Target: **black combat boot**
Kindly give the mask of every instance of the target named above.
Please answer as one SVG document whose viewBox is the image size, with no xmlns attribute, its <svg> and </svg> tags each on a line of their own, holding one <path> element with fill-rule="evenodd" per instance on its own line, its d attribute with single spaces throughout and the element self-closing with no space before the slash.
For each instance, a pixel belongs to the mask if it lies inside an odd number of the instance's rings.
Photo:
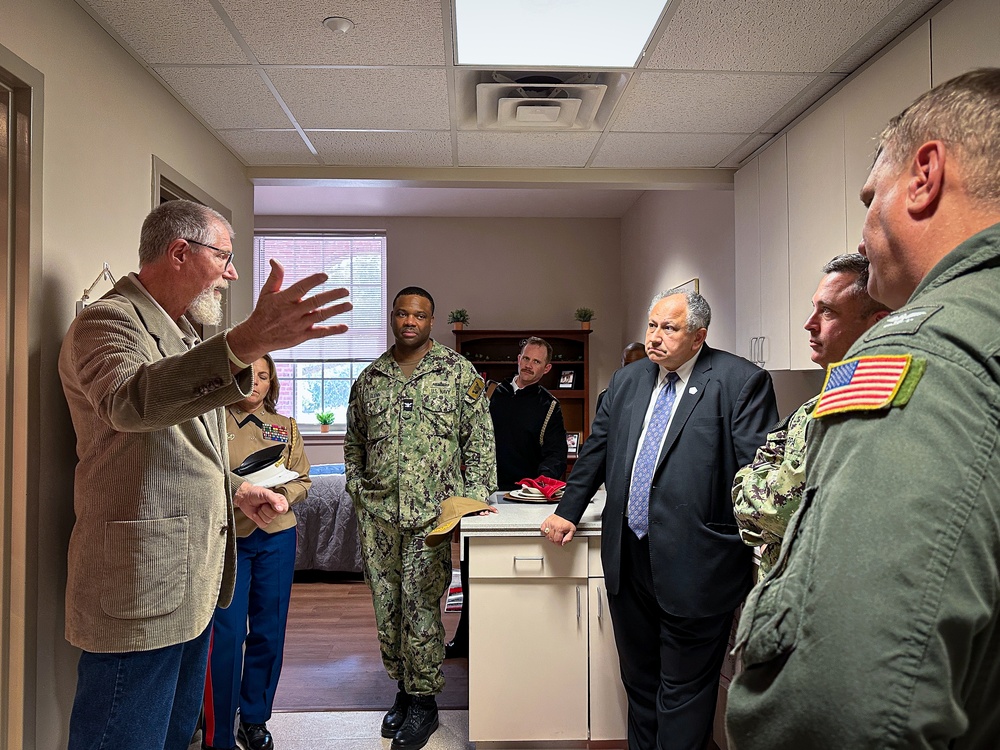
<svg viewBox="0 0 1000 750">
<path fill-rule="evenodd" d="M 411 703 L 412 697 L 406 693 L 402 681 L 398 681 L 398 691 L 393 704 L 389 711 L 384 716 L 381 727 L 381 733 L 382 737 L 393 738 L 403 725 L 406 719 L 409 708 Z"/>
<path fill-rule="evenodd" d="M 426 745 L 430 737 L 439 727 L 437 704 L 434 695 L 428 696 L 412 696 L 410 708 L 405 721 L 393 739 L 390 750 L 418 750 Z"/>
</svg>

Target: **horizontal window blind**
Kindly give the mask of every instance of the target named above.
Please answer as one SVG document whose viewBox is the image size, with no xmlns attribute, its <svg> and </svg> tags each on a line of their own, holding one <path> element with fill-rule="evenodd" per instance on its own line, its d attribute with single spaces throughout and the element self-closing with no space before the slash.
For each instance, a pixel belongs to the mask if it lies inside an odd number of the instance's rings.
<svg viewBox="0 0 1000 750">
<path fill-rule="evenodd" d="M 327 323 L 346 323 L 350 328 L 346 334 L 307 341 L 295 347 L 270 353 L 276 361 L 295 362 L 371 362 L 385 350 L 387 312 L 385 266 L 386 240 L 384 233 L 347 234 L 283 233 L 270 232 L 256 235 L 254 241 L 254 304 L 259 296 L 260 290 L 270 273 L 270 258 L 278 259 L 286 270 L 283 288 L 313 273 L 326 272 L 330 279 L 310 294 L 343 286 L 349 289 L 353 310 L 346 315 L 329 319 Z"/>
</svg>

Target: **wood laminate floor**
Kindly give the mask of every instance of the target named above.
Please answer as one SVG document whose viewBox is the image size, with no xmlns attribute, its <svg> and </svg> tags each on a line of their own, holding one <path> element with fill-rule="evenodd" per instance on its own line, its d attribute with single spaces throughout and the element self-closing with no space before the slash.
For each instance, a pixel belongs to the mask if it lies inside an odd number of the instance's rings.
<svg viewBox="0 0 1000 750">
<path fill-rule="evenodd" d="M 288 620 L 282 672 L 275 696 L 274 711 L 384 711 L 392 704 L 397 686 L 385 673 L 379 653 L 371 593 L 363 581 L 327 578 L 313 582 L 294 583 Z M 446 687 L 438 697 L 438 706 L 443 709 L 468 709 L 468 661 L 461 659 L 445 661 L 444 668 Z M 443 618 L 449 640 L 457 624 L 458 614 L 444 613 Z"/>
</svg>

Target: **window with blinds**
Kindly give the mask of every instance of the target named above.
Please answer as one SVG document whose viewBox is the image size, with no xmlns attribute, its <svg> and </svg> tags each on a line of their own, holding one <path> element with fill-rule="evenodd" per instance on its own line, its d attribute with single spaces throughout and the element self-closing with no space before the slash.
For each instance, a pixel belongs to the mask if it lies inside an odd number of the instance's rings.
<svg viewBox="0 0 1000 750">
<path fill-rule="evenodd" d="M 293 348 L 271 352 L 276 364 L 281 387 L 278 409 L 280 413 L 294 417 L 304 431 L 319 423 L 315 415 L 320 412 L 333 412 L 334 430 L 341 432 L 346 428 L 346 414 L 350 388 L 359 373 L 385 350 L 387 319 L 385 261 L 386 243 L 384 234 L 376 233 L 284 233 L 270 232 L 256 235 L 254 241 L 254 304 L 270 272 L 270 258 L 280 261 L 285 270 L 285 286 L 314 273 L 326 272 L 330 279 L 312 293 L 344 286 L 349 289 L 353 310 L 337 320 L 350 326 L 348 333 L 305 342 Z"/>
</svg>

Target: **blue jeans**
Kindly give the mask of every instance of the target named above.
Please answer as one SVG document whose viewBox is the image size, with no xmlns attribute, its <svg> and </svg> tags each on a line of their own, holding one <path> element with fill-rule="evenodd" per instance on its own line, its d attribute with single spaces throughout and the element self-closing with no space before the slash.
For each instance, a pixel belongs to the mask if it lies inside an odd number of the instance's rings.
<svg viewBox="0 0 1000 750">
<path fill-rule="evenodd" d="M 227 609 L 218 608 L 215 613 L 205 697 L 204 743 L 209 747 L 228 748 L 235 746 L 234 726 L 238 707 L 242 723 L 249 724 L 266 723 L 271 717 L 274 696 L 281 670 L 287 617 L 294 572 L 296 549 L 296 527 L 270 534 L 257 528 L 249 536 L 237 539 L 237 573 L 233 601 Z"/>
<path fill-rule="evenodd" d="M 202 700 L 211 627 L 191 641 L 149 651 L 114 653 L 82 653 L 79 661 L 77 690 L 71 716 L 68 750 L 187 750 L 196 728 Z"/>
</svg>

